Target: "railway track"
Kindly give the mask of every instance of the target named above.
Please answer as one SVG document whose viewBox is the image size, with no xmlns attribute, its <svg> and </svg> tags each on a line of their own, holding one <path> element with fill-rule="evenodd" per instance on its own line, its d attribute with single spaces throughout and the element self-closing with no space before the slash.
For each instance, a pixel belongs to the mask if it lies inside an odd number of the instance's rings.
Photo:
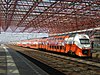
<svg viewBox="0 0 100 75">
<path fill-rule="evenodd" d="M 90 61 L 79 59 L 74 58 L 70 57 L 63 56 L 51 53 L 41 51 L 30 49 L 18 47 L 19 48 L 16 48 L 17 51 L 21 51 L 19 52 L 26 54 L 24 55 L 28 55 L 28 56 L 33 58 L 37 60 L 42 62 L 43 63 L 44 63 L 49 66 L 60 71 L 61 72 L 67 75 L 100 75 L 100 63 L 98 63 Z"/>
<path fill-rule="evenodd" d="M 98 63 L 100 63 L 100 58 L 92 57 L 94 58 L 86 58 L 82 60 L 90 61 Z"/>
</svg>

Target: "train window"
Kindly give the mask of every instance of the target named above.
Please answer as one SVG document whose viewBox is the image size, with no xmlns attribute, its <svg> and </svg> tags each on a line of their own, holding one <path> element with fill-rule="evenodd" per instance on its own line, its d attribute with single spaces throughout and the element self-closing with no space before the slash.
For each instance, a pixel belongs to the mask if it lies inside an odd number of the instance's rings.
<svg viewBox="0 0 100 75">
<path fill-rule="evenodd" d="M 53 50 L 55 47 L 56 46 L 52 46 Z"/>
<path fill-rule="evenodd" d="M 60 40 L 63 40 L 63 38 L 60 38 Z"/>
<path fill-rule="evenodd" d="M 52 46 L 49 47 L 52 48 Z"/>
<path fill-rule="evenodd" d="M 52 45 L 51 48 L 54 48 Z"/>
<path fill-rule="evenodd" d="M 56 49 L 56 46 L 53 46 L 54 49 Z"/>
<path fill-rule="evenodd" d="M 59 46 L 57 46 L 57 49 L 59 49 Z"/>
<path fill-rule="evenodd" d="M 56 49 L 56 46 L 54 46 L 54 49 Z"/>
<path fill-rule="evenodd" d="M 64 50 L 66 50 L 66 48 L 64 47 L 61 48 Z"/>
<path fill-rule="evenodd" d="M 51 48 L 51 46 L 48 47 Z"/>
<path fill-rule="evenodd" d="M 89 39 L 80 39 L 80 43 L 83 44 L 90 44 Z"/>
<path fill-rule="evenodd" d="M 49 47 L 52 48 L 52 46 Z"/>
</svg>

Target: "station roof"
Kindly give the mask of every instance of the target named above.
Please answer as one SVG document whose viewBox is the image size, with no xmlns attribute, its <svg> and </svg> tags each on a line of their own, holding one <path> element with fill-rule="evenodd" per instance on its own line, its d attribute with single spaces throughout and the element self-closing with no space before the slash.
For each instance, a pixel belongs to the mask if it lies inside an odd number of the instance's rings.
<svg viewBox="0 0 100 75">
<path fill-rule="evenodd" d="M 30 32 L 28 33 L 35 32 L 40 32 L 55 33 L 60 33 L 73 31 L 78 30 L 80 30 L 92 28 L 96 28 L 100 27 L 100 0 L 0 0 L 0 23 L 1 31 L 5 31 L 5 32 L 10 30 L 12 32 Z"/>
</svg>

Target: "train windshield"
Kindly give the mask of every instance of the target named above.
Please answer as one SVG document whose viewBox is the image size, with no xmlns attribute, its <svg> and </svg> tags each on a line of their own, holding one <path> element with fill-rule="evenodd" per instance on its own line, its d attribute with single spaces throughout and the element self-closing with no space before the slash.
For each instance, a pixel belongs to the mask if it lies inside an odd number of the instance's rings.
<svg viewBox="0 0 100 75">
<path fill-rule="evenodd" d="M 89 39 L 80 39 L 80 43 L 83 44 L 90 44 Z"/>
</svg>

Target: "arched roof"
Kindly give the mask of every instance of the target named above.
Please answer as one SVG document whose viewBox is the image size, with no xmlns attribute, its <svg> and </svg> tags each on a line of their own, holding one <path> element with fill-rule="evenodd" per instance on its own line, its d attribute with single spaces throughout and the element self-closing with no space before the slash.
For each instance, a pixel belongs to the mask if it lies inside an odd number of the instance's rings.
<svg viewBox="0 0 100 75">
<path fill-rule="evenodd" d="M 2 29 L 0 30 L 3 31 L 20 32 L 39 32 L 56 33 L 60 33 L 74 31 L 78 30 L 82 30 L 92 28 L 96 28 L 100 27 L 100 0 L 0 0 L 0 25 Z"/>
</svg>

